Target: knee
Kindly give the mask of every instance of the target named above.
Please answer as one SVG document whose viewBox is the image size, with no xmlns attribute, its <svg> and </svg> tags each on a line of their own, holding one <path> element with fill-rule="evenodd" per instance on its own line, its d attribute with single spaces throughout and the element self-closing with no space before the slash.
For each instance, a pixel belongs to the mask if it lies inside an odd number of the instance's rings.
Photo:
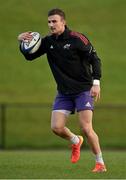
<svg viewBox="0 0 126 180">
<path fill-rule="evenodd" d="M 87 126 L 88 127 L 84 127 L 82 128 L 83 132 L 85 135 L 86 136 L 88 137 L 91 136 L 92 132 L 93 134 L 93 129 Z"/>
<path fill-rule="evenodd" d="M 85 127 L 81 130 L 83 130 L 83 132 L 87 138 L 91 138 L 95 136 L 95 138 L 99 139 L 98 138 L 98 137 L 96 133 L 95 132 L 92 127 Z"/>
<path fill-rule="evenodd" d="M 55 133 L 57 135 L 61 135 L 63 131 L 63 128 L 59 127 L 51 127 L 53 133 Z"/>
</svg>

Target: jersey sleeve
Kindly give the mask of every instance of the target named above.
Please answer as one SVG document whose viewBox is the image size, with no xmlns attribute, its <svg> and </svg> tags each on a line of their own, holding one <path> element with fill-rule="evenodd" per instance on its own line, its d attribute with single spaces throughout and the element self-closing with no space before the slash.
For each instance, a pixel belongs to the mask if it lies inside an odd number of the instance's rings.
<svg viewBox="0 0 126 180">
<path fill-rule="evenodd" d="M 20 49 L 21 53 L 25 56 L 26 60 L 30 60 L 30 61 L 35 59 L 41 56 L 42 54 L 43 56 L 46 52 L 46 48 L 47 50 L 46 45 L 46 37 L 44 38 L 42 38 L 40 47 L 39 48 L 36 52 L 31 54 L 27 52 L 28 53 L 24 53 L 21 48 L 21 44 L 20 47 Z"/>
<path fill-rule="evenodd" d="M 85 57 L 84 59 L 85 59 L 90 63 L 92 71 L 92 75 L 93 79 L 97 79 L 100 80 L 101 76 L 101 61 L 96 52 L 96 51 L 90 42 L 85 36 L 81 35 L 81 38 L 78 38 L 78 44 L 77 42 L 79 53 L 80 51 L 81 55 Z"/>
</svg>

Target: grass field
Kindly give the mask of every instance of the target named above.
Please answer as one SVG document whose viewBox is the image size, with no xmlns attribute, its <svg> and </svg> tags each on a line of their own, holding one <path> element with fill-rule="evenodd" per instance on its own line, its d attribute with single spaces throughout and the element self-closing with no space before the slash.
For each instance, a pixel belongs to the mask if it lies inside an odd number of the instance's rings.
<svg viewBox="0 0 126 180">
<path fill-rule="evenodd" d="M 49 151 L 10 151 L 0 152 L 0 179 L 125 179 L 126 177 L 126 152 L 122 151 L 106 151 L 104 152 L 104 156 L 106 163 L 108 171 L 105 173 L 92 174 L 91 170 L 94 166 L 94 160 L 91 153 L 87 151 L 82 151 L 80 161 L 76 164 L 71 164 L 69 159 L 70 157 L 70 151 L 51 151 L 47 150 Z"/>
<path fill-rule="evenodd" d="M 0 43 L 0 103 L 47 103 L 52 104 L 55 95 L 56 85 L 52 76 L 48 65 L 46 56 L 41 57 L 34 61 L 30 62 L 26 61 L 19 51 L 19 45 L 17 39 L 18 34 L 25 31 L 38 31 L 44 36 L 48 34 L 47 17 L 47 13 L 49 9 L 56 7 L 62 8 L 66 12 L 67 22 L 70 29 L 84 33 L 90 40 L 94 46 L 102 62 L 101 96 L 101 100 L 96 105 L 102 106 L 108 104 L 116 105 L 120 107 L 114 109 L 108 108 L 95 111 L 94 121 L 93 122 L 96 130 L 101 138 L 101 144 L 106 147 L 117 147 L 125 149 L 126 147 L 126 142 L 124 139 L 126 135 L 126 114 L 126 110 L 121 108 L 120 105 L 126 105 L 126 84 L 125 80 L 126 72 L 126 50 L 125 52 L 126 42 L 125 38 L 126 30 L 126 12 L 126 0 L 62 0 L 28 0 L 30 1 L 22 0 L 5 0 L 7 1 L 0 0 L 0 20 L 1 24 L 0 33 L 1 34 Z M 59 139 L 51 135 L 50 128 L 50 109 L 45 108 L 41 109 L 31 109 L 14 107 L 16 108 L 8 108 L 5 115 L 6 119 L 6 148 L 21 147 L 37 147 L 64 146 Z M 80 132 L 78 128 L 76 117 L 71 117 L 72 121 L 70 121 L 71 127 L 76 133 Z M 44 138 L 45 140 L 43 144 L 41 142 Z"/>
<path fill-rule="evenodd" d="M 125 64 L 126 51 L 121 47 L 126 47 L 126 41 L 123 39 L 126 32 L 125 18 L 126 0 L 78 0 L 63 1 L 59 0 L 36 0 L 38 1 L 31 0 L 28 2 L 24 0 L 17 2 L 17 0 L 8 0 L 4 1 L 2 0 L 0 8 L 0 19 L 2 27 L 0 30 L 1 36 L 0 46 L 1 50 L 0 71 L 2 75 L 0 78 L 0 102 L 52 102 L 55 94 L 55 84 L 49 68 L 47 64 L 46 56 L 40 57 L 37 61 L 31 62 L 26 62 L 19 51 L 17 39 L 17 35 L 22 32 L 30 30 L 40 32 L 44 36 L 48 34 L 47 15 L 48 10 L 54 7 L 60 7 L 66 12 L 67 18 L 67 22 L 70 28 L 71 29 L 82 32 L 88 37 L 96 49 L 100 58 L 101 58 L 103 67 L 102 90 L 102 99 L 101 103 L 118 103 L 125 104 L 126 94 L 126 87 L 125 78 L 125 74 L 126 62 Z"/>
</svg>

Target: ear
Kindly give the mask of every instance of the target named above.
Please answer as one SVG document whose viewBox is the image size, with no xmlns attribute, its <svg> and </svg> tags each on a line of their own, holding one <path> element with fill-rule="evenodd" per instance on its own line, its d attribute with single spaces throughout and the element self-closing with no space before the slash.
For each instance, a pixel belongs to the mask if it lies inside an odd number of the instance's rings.
<svg viewBox="0 0 126 180">
<path fill-rule="evenodd" d="M 63 23 L 65 27 L 66 23 L 66 22 L 63 18 Z"/>
</svg>

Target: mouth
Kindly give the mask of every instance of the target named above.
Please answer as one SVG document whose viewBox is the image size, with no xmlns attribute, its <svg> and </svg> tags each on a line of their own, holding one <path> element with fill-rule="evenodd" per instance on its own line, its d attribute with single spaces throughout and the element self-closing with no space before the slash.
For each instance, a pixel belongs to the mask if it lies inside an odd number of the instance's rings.
<svg viewBox="0 0 126 180">
<path fill-rule="evenodd" d="M 56 33 L 56 28 L 50 28 L 51 33 L 54 34 Z"/>
<path fill-rule="evenodd" d="M 55 31 L 57 29 L 53 28 L 49 28 L 52 30 L 50 31 Z"/>
</svg>

